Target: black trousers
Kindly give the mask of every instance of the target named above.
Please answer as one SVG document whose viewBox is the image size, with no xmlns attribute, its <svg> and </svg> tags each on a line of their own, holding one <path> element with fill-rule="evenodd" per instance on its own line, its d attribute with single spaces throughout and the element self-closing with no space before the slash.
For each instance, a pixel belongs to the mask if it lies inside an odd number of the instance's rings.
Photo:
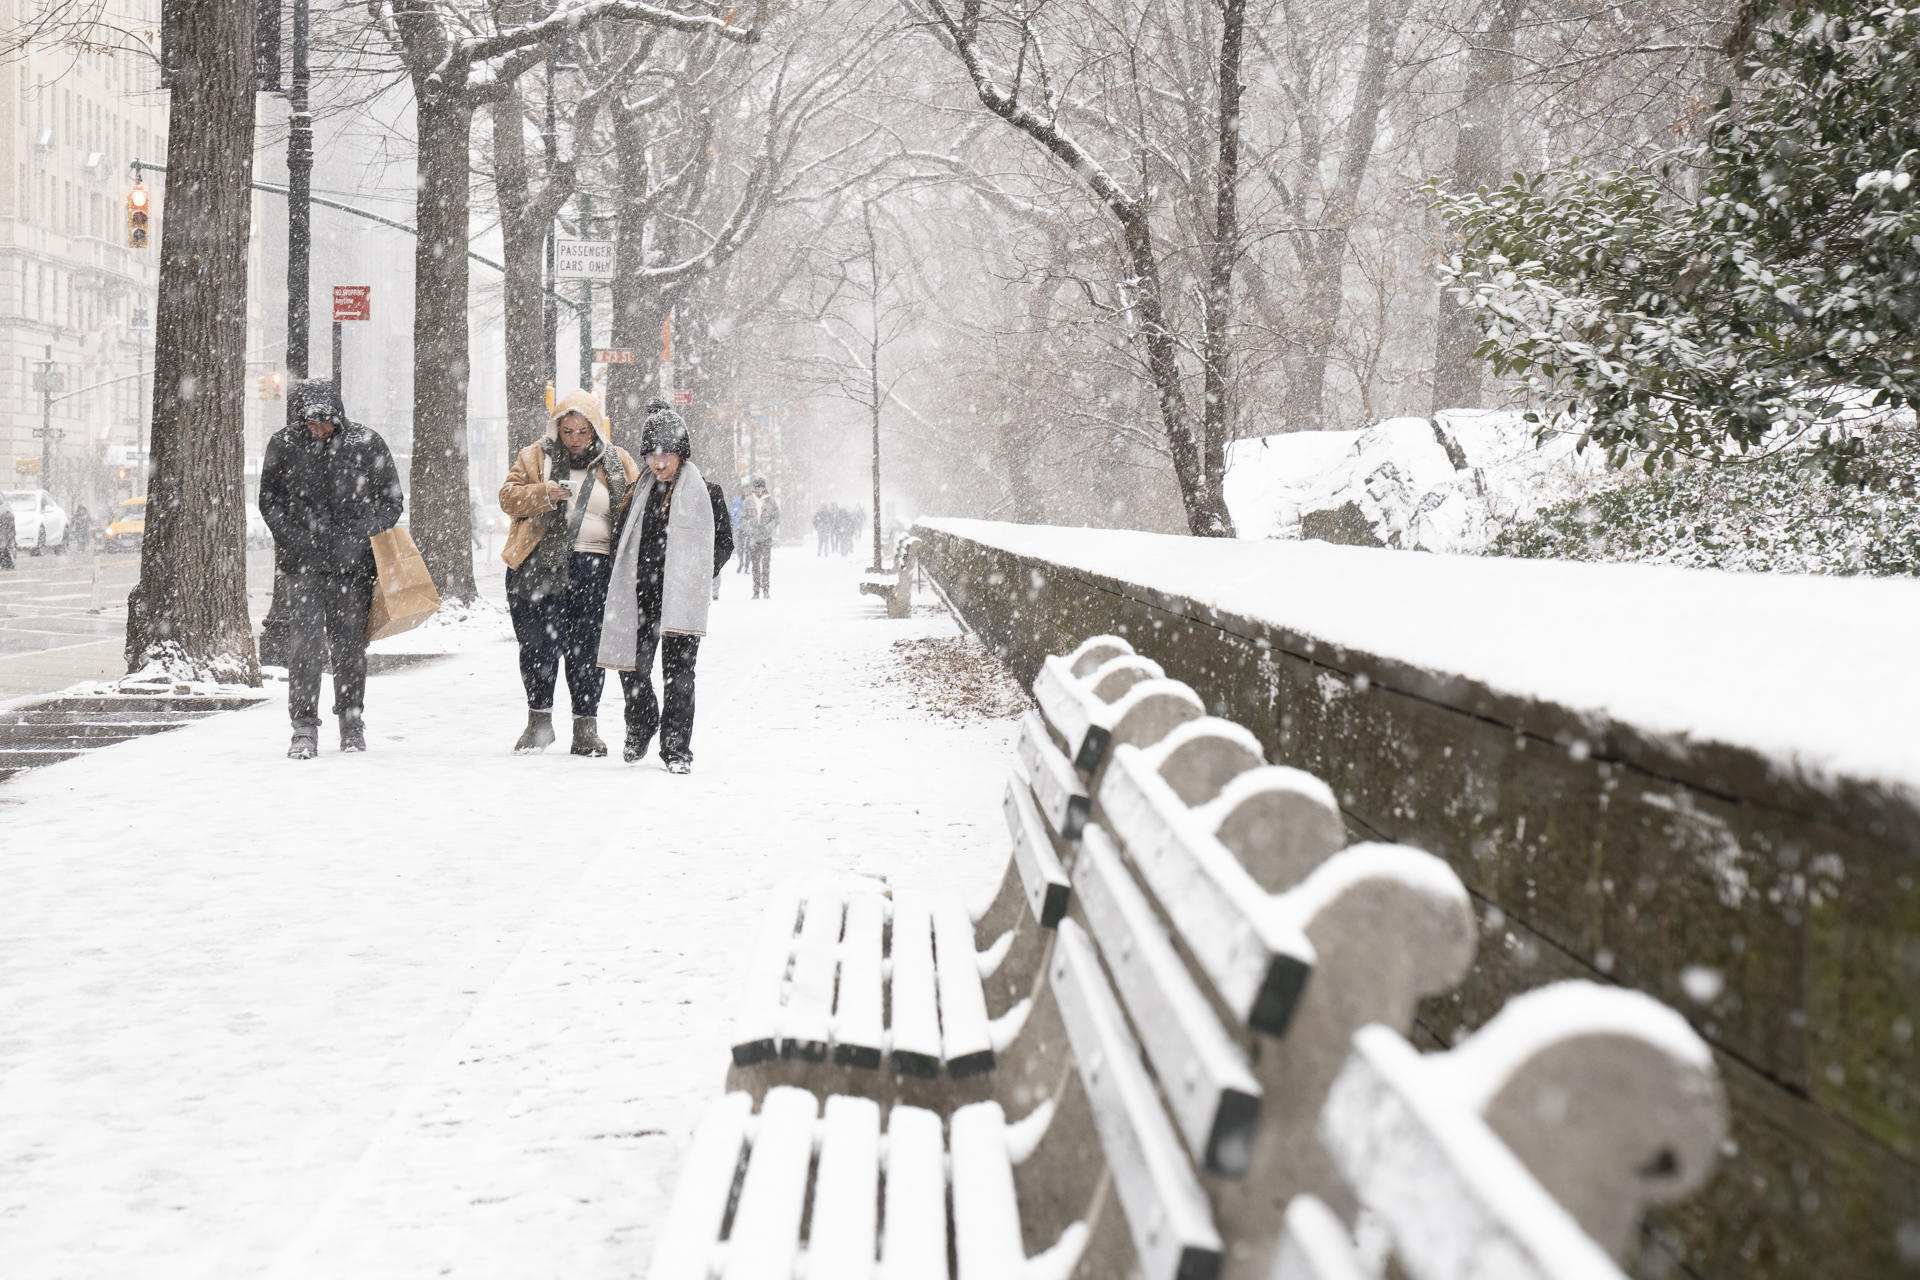
<svg viewBox="0 0 1920 1280">
<path fill-rule="evenodd" d="M 367 663 L 367 626 L 374 585 L 373 575 L 359 570 L 347 572 L 298 572 L 285 575 L 282 604 L 286 624 L 290 720 L 295 727 L 319 727 L 318 702 L 322 668 L 331 650 L 334 692 L 333 714 L 359 713 L 364 707 Z"/>
<path fill-rule="evenodd" d="M 571 555 L 569 589 L 531 602 L 514 594 L 518 569 L 507 570 L 509 609 L 519 646 L 519 665 L 529 709 L 552 709 L 559 667 L 564 662 L 573 715 L 584 717 L 597 716 L 606 674 L 597 661 L 612 556 L 575 552 Z"/>
<path fill-rule="evenodd" d="M 768 595 L 770 588 L 770 560 L 772 545 L 769 541 L 748 543 L 747 556 L 753 577 L 753 588 L 756 596 Z"/>
<path fill-rule="evenodd" d="M 660 757 L 667 762 L 692 760 L 691 742 L 695 710 L 695 669 L 701 636 L 659 635 L 657 614 L 652 618 L 643 617 L 636 655 L 636 670 L 620 672 L 625 704 L 625 725 L 629 735 L 649 744 L 657 730 L 660 734 Z M 660 653 L 664 692 L 664 711 L 651 681 L 656 650 Z"/>
</svg>

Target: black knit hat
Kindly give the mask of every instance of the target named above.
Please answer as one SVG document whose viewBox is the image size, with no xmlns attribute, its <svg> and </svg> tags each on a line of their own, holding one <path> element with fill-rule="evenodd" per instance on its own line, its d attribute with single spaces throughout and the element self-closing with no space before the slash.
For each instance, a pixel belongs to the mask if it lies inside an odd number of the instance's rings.
<svg viewBox="0 0 1920 1280">
<path fill-rule="evenodd" d="M 684 460 L 690 459 L 690 439 L 685 420 L 667 402 L 657 397 L 649 401 L 640 441 L 640 451 L 643 455 L 658 452 L 676 453 Z"/>
</svg>

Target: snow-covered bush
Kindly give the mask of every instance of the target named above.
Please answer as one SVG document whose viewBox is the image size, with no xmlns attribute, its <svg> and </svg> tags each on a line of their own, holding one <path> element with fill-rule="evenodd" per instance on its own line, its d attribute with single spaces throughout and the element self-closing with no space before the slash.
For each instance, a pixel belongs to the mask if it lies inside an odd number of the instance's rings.
<svg viewBox="0 0 1920 1280">
<path fill-rule="evenodd" d="M 1797 6 L 1754 56 L 1749 92 L 1726 95 L 1707 119 L 1704 139 L 1648 170 L 1599 176 L 1576 170 L 1521 176 L 1491 194 L 1445 193 L 1437 206 L 1463 230 L 1466 244 L 1451 276 L 1488 337 L 1480 351 L 1500 372 L 1524 376 L 1539 400 L 1555 406 L 1541 420 L 1573 423 L 1619 462 L 1644 461 L 1646 468 L 1762 448 L 1782 433 L 1823 437 L 1839 403 L 1855 403 L 1862 390 L 1895 407 L 1920 399 L 1920 164 L 1920 8 L 1860 0 L 1820 0 Z M 1825 459 L 1842 472 L 1854 443 L 1835 436 Z"/>
<path fill-rule="evenodd" d="M 1553 506 L 1499 534 L 1486 553 L 1532 558 L 1650 562 L 1736 570 L 1920 576 L 1920 431 L 1908 429 L 1862 434 L 1852 466 L 1860 483 L 1836 483 L 1826 475 L 1817 455 L 1805 450 L 1668 471 L 1643 484 L 1629 485 Z"/>
</svg>

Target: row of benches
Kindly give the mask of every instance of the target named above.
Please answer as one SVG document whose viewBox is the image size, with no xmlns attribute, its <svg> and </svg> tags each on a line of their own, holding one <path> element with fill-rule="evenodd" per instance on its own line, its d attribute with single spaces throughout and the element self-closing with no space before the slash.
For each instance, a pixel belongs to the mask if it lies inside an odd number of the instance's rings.
<svg viewBox="0 0 1920 1280">
<path fill-rule="evenodd" d="M 742 990 L 727 1093 L 699 1125 L 651 1266 L 655 1280 L 907 1277 L 1359 1280 L 1393 1262 L 1413 1280 L 1477 1277 L 1615 1277 L 1642 1209 L 1686 1195 L 1706 1178 L 1724 1135 L 1725 1109 L 1711 1054 L 1678 1015 L 1639 993 L 1581 982 L 1525 994 L 1452 1051 L 1420 1056 L 1403 1038 L 1419 1001 L 1456 986 L 1473 962 L 1477 927 L 1467 892 L 1443 861 L 1403 845 L 1347 844 L 1338 804 L 1322 781 L 1266 762 L 1247 729 L 1206 714 L 1200 698 L 1115 637 L 1096 637 L 1040 672 L 1004 796 L 1012 849 L 997 897 L 975 920 L 954 901 L 836 886 L 777 903 Z"/>
</svg>

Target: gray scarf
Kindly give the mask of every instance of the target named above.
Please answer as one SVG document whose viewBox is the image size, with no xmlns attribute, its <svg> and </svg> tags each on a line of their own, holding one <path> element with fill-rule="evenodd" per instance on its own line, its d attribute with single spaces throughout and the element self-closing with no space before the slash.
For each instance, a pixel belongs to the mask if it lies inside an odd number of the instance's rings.
<svg viewBox="0 0 1920 1280">
<path fill-rule="evenodd" d="M 672 500 L 668 503 L 666 553 L 659 628 L 662 634 L 706 635 L 713 575 L 714 521 L 712 502 L 704 477 L 690 461 L 683 461 L 673 486 Z M 635 670 L 641 620 L 638 603 L 638 551 L 647 503 L 655 482 L 649 474 L 643 486 L 636 485 L 615 558 L 605 608 L 597 665 L 614 670 Z"/>
</svg>

